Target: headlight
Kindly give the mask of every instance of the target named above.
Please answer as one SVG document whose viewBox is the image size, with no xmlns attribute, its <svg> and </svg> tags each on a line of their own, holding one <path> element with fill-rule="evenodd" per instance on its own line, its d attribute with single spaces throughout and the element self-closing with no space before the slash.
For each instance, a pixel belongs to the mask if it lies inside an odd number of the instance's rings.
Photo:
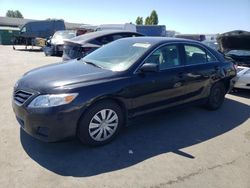
<svg viewBox="0 0 250 188">
<path fill-rule="evenodd" d="M 78 94 L 79 93 L 71 93 L 69 94 L 54 94 L 42 95 L 38 96 L 34 99 L 32 101 L 28 106 L 28 107 L 33 108 L 39 108 L 50 107 L 62 105 L 67 104 L 71 102 L 75 99 Z"/>
</svg>

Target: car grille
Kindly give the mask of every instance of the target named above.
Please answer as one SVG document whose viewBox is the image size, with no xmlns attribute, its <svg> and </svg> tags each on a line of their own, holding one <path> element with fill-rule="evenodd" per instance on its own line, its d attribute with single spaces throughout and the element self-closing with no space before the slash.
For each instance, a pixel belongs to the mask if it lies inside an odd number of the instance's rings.
<svg viewBox="0 0 250 188">
<path fill-rule="evenodd" d="M 33 94 L 25 91 L 19 90 L 15 92 L 14 95 L 14 100 L 17 104 L 21 105 L 25 103 Z"/>
</svg>

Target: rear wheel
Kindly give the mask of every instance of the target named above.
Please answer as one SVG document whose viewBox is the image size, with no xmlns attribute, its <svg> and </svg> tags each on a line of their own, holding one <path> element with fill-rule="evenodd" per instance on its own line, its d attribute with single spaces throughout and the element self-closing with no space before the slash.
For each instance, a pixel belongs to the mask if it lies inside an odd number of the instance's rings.
<svg viewBox="0 0 250 188">
<path fill-rule="evenodd" d="M 79 139 L 84 143 L 90 145 L 102 145 L 107 143 L 114 139 L 115 137 L 119 132 L 122 125 L 124 121 L 123 115 L 120 106 L 112 101 L 103 101 L 95 104 L 88 109 L 84 114 L 80 121 L 77 134 L 78 134 Z"/>
<path fill-rule="evenodd" d="M 206 104 L 207 109 L 211 110 L 215 110 L 219 108 L 220 108 L 224 101 L 226 92 L 225 87 L 225 85 L 221 82 L 217 82 L 219 83 L 215 83 L 212 87 L 210 91 L 210 96 L 209 94 L 208 100 Z"/>
</svg>

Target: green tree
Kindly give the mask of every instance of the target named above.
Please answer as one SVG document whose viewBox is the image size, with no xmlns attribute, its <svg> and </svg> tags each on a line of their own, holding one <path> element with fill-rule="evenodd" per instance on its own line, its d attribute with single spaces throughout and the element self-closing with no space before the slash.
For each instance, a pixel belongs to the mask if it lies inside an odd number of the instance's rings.
<svg viewBox="0 0 250 188">
<path fill-rule="evenodd" d="M 158 19 L 158 15 L 156 11 L 154 10 L 153 10 L 150 15 L 151 16 L 146 17 L 144 24 L 147 25 L 158 25 L 159 21 Z M 141 21 L 141 20 L 138 19 L 143 18 L 138 16 L 136 20 L 137 21 Z M 143 19 L 142 21 L 143 22 Z"/>
<path fill-rule="evenodd" d="M 138 16 L 136 20 L 136 24 L 139 25 L 143 25 L 143 17 Z"/>
<path fill-rule="evenodd" d="M 145 22 L 144 26 L 145 25 L 152 25 L 151 22 L 151 21 L 150 17 L 146 17 Z"/>
<path fill-rule="evenodd" d="M 158 15 L 156 11 L 154 9 L 151 13 L 150 18 L 150 22 L 151 24 L 149 25 L 158 25 Z"/>
<path fill-rule="evenodd" d="M 19 10 L 14 10 L 16 11 L 10 10 L 8 10 L 6 14 L 6 17 L 19 18 L 23 18 L 23 16 Z"/>
</svg>

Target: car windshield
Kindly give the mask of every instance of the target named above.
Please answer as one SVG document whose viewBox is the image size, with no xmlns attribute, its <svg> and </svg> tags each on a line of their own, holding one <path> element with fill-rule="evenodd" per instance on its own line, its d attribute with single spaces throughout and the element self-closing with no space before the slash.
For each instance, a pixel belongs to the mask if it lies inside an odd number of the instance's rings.
<svg viewBox="0 0 250 188">
<path fill-rule="evenodd" d="M 58 31 L 53 35 L 53 39 L 59 40 L 62 39 L 68 39 L 72 38 L 76 36 L 76 32 L 72 31 Z"/>
<path fill-rule="evenodd" d="M 102 47 L 86 56 L 82 59 L 85 62 L 89 62 L 94 64 L 99 67 L 110 70 L 115 71 L 125 71 L 142 56 L 148 49 L 151 45 L 152 44 L 147 43 L 135 42 L 131 40 L 127 40 L 121 39 L 108 44 Z"/>
<path fill-rule="evenodd" d="M 228 55 L 231 56 L 229 55 L 238 56 L 250 56 L 250 51 L 248 50 L 232 50 L 228 52 L 227 55 Z"/>
</svg>

